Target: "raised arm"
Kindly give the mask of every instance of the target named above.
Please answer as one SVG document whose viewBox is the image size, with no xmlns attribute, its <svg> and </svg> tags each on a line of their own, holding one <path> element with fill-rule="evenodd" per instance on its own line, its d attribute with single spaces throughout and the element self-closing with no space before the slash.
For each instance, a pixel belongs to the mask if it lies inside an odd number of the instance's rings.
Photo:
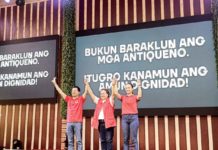
<svg viewBox="0 0 218 150">
<path fill-rule="evenodd" d="M 112 86 L 111 92 L 112 91 L 110 98 L 110 102 L 112 106 L 114 106 L 115 92 L 116 79 L 114 77 L 112 80 L 112 84 L 111 82 Z"/>
<path fill-rule="evenodd" d="M 116 82 L 117 82 L 115 78 L 113 78 L 112 81 L 111 85 L 112 83 L 112 90 L 111 97 L 113 97 L 114 99 L 115 95 L 115 90 Z"/>
<path fill-rule="evenodd" d="M 85 88 L 84 93 L 82 95 L 83 98 L 85 99 L 88 92 L 87 82 L 88 81 L 84 80 L 84 84 Z"/>
<path fill-rule="evenodd" d="M 98 103 L 98 99 L 94 94 L 88 82 L 86 82 L 86 84 L 87 90 L 93 102 L 96 104 Z"/>
<path fill-rule="evenodd" d="M 137 99 L 140 100 L 142 96 L 142 94 L 141 81 L 139 80 L 137 80 L 138 92 Z"/>
<path fill-rule="evenodd" d="M 56 89 L 63 99 L 65 99 L 67 95 L 62 91 L 56 82 L 56 78 L 55 76 L 51 82 L 53 83 L 53 84 L 55 88 Z"/>
<path fill-rule="evenodd" d="M 121 99 L 121 96 L 118 91 L 117 84 L 117 80 L 116 79 L 112 79 L 115 80 L 115 84 L 112 84 L 112 91 L 113 95 L 117 97 L 119 99 Z"/>
</svg>

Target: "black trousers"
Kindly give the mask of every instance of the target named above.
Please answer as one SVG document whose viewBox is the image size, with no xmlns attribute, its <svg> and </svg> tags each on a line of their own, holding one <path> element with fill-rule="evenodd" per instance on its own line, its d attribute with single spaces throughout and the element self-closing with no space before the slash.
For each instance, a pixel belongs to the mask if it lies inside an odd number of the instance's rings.
<svg viewBox="0 0 218 150">
<path fill-rule="evenodd" d="M 102 150 L 112 150 L 113 148 L 113 144 L 112 146 L 113 141 L 114 131 L 114 127 L 109 128 L 105 128 L 105 124 L 104 120 L 99 120 L 99 126 L 98 128 L 100 136 L 101 144 L 101 146 Z"/>
</svg>

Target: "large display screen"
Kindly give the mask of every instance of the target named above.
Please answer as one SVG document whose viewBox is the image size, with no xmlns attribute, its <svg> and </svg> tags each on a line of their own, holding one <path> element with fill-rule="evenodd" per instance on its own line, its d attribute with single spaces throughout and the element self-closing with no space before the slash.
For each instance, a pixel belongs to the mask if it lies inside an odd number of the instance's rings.
<svg viewBox="0 0 218 150">
<path fill-rule="evenodd" d="M 0 101 L 8 102 L 12 100 L 19 102 L 18 100 L 43 99 L 55 99 L 56 95 L 53 85 L 51 83 L 52 78 L 57 75 L 57 52 L 59 48 L 59 36 L 49 36 L 47 37 L 42 37 L 34 38 L 19 40 L 8 41 L 0 43 Z"/>
<path fill-rule="evenodd" d="M 98 34 L 85 35 L 77 36 L 76 41 L 76 84 L 83 88 L 83 78 L 88 79 L 92 88 L 96 95 L 99 95 L 99 90 L 103 88 L 111 89 L 111 80 L 114 76 L 119 80 L 118 86 L 120 94 L 125 94 L 124 86 L 126 82 L 130 82 L 134 85 L 135 91 L 134 93 L 137 94 L 137 84 L 136 80 L 140 79 L 142 83 L 143 95 L 142 100 L 138 103 L 138 107 L 143 109 L 158 108 L 185 108 L 214 107 L 218 107 L 218 92 L 217 83 L 216 60 L 214 45 L 212 24 L 212 20 L 207 18 L 202 20 L 196 21 L 181 22 L 177 24 L 161 25 L 154 27 L 143 28 L 135 29 Z M 85 107 L 86 110 L 95 109 L 95 105 L 88 97 Z M 116 108 L 120 108 L 121 104 L 120 101 L 116 101 Z"/>
</svg>

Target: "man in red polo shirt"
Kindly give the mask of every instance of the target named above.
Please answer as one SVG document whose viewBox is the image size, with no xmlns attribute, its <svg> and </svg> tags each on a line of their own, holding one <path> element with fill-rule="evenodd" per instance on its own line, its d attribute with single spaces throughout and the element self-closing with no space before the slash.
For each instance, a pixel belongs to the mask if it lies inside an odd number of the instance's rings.
<svg viewBox="0 0 218 150">
<path fill-rule="evenodd" d="M 80 88 L 77 86 L 72 87 L 71 96 L 67 96 L 60 88 L 57 84 L 56 82 L 56 78 L 55 77 L 52 81 L 53 84 L 58 92 L 61 96 L 67 103 L 67 128 L 68 146 L 68 150 L 73 150 L 74 148 L 74 134 L 76 135 L 77 143 L 77 148 L 78 150 L 82 150 L 82 124 L 83 108 L 83 104 L 84 104 L 87 92 L 87 86 L 85 86 L 85 90 L 81 97 L 80 94 Z"/>
</svg>

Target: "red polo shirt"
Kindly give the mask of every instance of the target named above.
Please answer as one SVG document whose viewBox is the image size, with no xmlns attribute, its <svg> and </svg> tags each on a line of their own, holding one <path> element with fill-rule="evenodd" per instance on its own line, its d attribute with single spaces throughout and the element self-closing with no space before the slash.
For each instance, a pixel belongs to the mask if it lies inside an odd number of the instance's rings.
<svg viewBox="0 0 218 150">
<path fill-rule="evenodd" d="M 77 97 L 79 98 L 74 98 L 70 96 L 66 96 L 65 100 L 67 103 L 67 122 L 82 122 L 83 112 L 83 105 L 85 101 L 85 99 L 81 96 Z"/>
<path fill-rule="evenodd" d="M 120 101 L 121 99 L 122 105 L 122 115 L 129 114 L 138 114 L 138 110 L 137 101 L 138 103 L 137 97 L 136 95 L 128 96 L 123 96 L 122 94 Z"/>
</svg>

